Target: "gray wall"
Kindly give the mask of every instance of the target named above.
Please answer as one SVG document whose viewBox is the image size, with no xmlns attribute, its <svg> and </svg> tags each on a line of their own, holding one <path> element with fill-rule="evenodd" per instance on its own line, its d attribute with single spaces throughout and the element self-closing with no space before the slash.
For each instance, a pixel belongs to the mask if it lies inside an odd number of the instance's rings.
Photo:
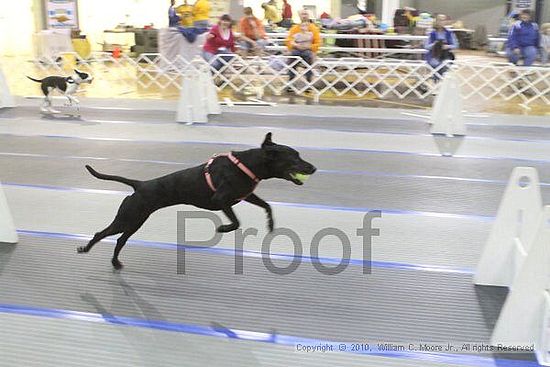
<svg viewBox="0 0 550 367">
<path fill-rule="evenodd" d="M 341 3 L 341 18 L 345 18 L 349 16 L 357 14 L 357 6 L 356 8 L 357 1 L 355 0 L 342 0 Z M 370 12 L 376 12 L 377 2 L 381 0 L 368 0 L 367 3 L 367 10 Z"/>
<path fill-rule="evenodd" d="M 427 11 L 431 13 L 441 13 L 449 15 L 454 19 L 462 20 L 467 28 L 475 29 L 477 25 L 486 25 L 488 34 L 497 34 L 501 20 L 506 14 L 506 0 L 401 0 L 401 7 L 410 6 L 423 11 Z M 346 17 L 356 13 L 355 0 L 342 0 L 342 17 Z M 383 0 L 369 0 L 369 10 L 374 11 L 380 17 Z M 550 0 L 543 1 L 542 22 L 550 22 Z"/>
<path fill-rule="evenodd" d="M 544 1 L 543 3 L 542 18 L 541 16 L 542 22 L 543 23 L 550 23 L 550 1 Z"/>
<path fill-rule="evenodd" d="M 462 20 L 466 28 L 474 29 L 479 25 L 486 25 L 488 34 L 497 33 L 501 19 L 506 15 L 506 0 L 412 0 L 402 0 L 403 7 L 407 5 L 412 6 L 421 11 L 426 11 L 432 13 L 441 13 L 449 15 L 455 20 Z"/>
</svg>

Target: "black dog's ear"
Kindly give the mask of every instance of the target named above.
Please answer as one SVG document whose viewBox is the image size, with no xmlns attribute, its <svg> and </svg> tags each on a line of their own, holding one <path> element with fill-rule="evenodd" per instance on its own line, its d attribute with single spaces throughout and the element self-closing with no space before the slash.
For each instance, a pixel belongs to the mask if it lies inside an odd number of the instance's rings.
<svg viewBox="0 0 550 367">
<path fill-rule="evenodd" d="M 265 148 L 267 146 L 274 145 L 274 143 L 272 141 L 272 133 L 270 132 L 268 133 L 267 133 L 264 140 L 262 144 L 262 148 Z"/>
</svg>

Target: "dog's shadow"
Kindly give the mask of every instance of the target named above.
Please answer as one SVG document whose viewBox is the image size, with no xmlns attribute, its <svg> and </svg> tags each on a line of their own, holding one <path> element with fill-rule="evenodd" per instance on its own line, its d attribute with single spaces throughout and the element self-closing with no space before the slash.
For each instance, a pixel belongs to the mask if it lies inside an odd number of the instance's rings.
<svg viewBox="0 0 550 367">
<path fill-rule="evenodd" d="M 139 361 L 141 365 L 151 366 L 156 365 L 157 360 L 154 353 L 150 351 L 151 345 L 158 345 L 159 342 L 153 333 L 147 328 L 143 328 L 138 326 L 146 325 L 148 320 L 162 321 L 163 319 L 161 315 L 155 307 L 146 301 L 134 290 L 118 272 L 115 272 L 112 280 L 99 279 L 99 281 L 103 281 L 111 285 L 113 299 L 110 307 L 103 304 L 95 295 L 90 292 L 81 293 L 80 297 L 84 303 L 88 303 L 96 313 L 100 314 L 108 325 L 116 325 L 121 327 L 116 328 L 116 334 L 122 336 L 122 338 L 136 354 L 133 358 Z M 133 324 L 131 318 L 144 319 L 143 323 Z"/>
<path fill-rule="evenodd" d="M 178 358 L 173 353 L 181 342 L 185 342 L 185 349 L 196 354 L 208 355 L 209 365 L 214 366 L 225 366 L 228 358 L 222 353 L 212 356 L 211 351 L 216 344 L 207 343 L 201 338 L 194 338 L 184 331 L 180 334 L 184 339 L 174 337 L 169 333 L 156 334 L 160 331 L 153 332 L 147 326 L 147 320 L 154 322 L 167 322 L 161 313 L 150 303 L 144 299 L 139 294 L 124 278 L 120 272 L 114 272 L 111 280 L 99 279 L 110 284 L 112 289 L 113 299 L 111 310 L 102 304 L 93 293 L 87 292 L 81 294 L 81 299 L 92 307 L 97 313 L 101 315 L 108 324 L 124 326 L 116 329 L 118 333 L 124 335 L 124 340 L 139 354 L 138 359 L 144 365 L 158 366 L 158 356 L 151 352 L 151 346 L 154 346 L 154 350 L 161 355 L 171 354 L 171 358 Z M 238 348 L 239 360 L 247 366 L 261 365 L 253 352 L 254 346 L 249 347 L 241 343 Z M 213 334 L 222 334 L 224 338 L 239 339 L 245 339 L 240 333 L 213 321 L 209 327 Z M 265 342 L 274 342 L 277 334 L 273 333 L 267 338 L 259 340 Z M 129 318 L 145 319 L 138 325 L 133 325 Z M 224 343 L 219 346 L 227 349 L 229 354 L 235 348 Z M 119 313 L 125 315 L 120 317 Z M 185 358 L 186 354 L 180 357 Z"/>
<path fill-rule="evenodd" d="M 1 275 L 8 264 L 9 264 L 12 254 L 16 248 L 16 244 L 6 243 L 0 242 L 0 275 Z"/>
<path fill-rule="evenodd" d="M 112 280 L 99 279 L 99 281 L 108 282 L 111 286 L 113 299 L 112 306 L 113 312 L 110 311 L 101 304 L 94 295 L 88 292 L 81 294 L 81 299 L 92 306 L 99 314 L 113 318 L 108 321 L 115 321 L 118 309 L 127 315 L 141 315 L 150 320 L 162 320 L 164 319 L 160 312 L 151 304 L 140 296 L 130 284 L 129 285 L 120 272 L 114 272 Z"/>
<path fill-rule="evenodd" d="M 66 113 L 61 113 L 59 114 L 42 114 L 41 120 L 52 121 L 66 122 L 70 123 L 73 122 L 81 126 L 88 126 L 99 125 L 100 122 L 91 121 L 83 119 L 81 115 Z"/>
</svg>

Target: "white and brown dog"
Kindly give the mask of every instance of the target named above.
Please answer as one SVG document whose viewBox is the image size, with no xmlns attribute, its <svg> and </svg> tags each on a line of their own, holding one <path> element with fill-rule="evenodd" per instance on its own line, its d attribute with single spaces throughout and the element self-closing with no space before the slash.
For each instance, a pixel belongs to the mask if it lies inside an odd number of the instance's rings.
<svg viewBox="0 0 550 367">
<path fill-rule="evenodd" d="M 47 112 L 57 112 L 52 109 L 51 94 L 56 90 L 69 99 L 66 105 L 70 106 L 75 105 L 79 112 L 79 100 L 74 95 L 81 84 L 86 83 L 90 84 L 93 79 L 89 74 L 74 69 L 75 74 L 69 77 L 57 76 L 49 76 L 40 80 L 26 76 L 31 80 L 38 83 L 41 83 L 41 89 L 45 97 L 44 103 L 42 107 L 42 111 Z"/>
</svg>

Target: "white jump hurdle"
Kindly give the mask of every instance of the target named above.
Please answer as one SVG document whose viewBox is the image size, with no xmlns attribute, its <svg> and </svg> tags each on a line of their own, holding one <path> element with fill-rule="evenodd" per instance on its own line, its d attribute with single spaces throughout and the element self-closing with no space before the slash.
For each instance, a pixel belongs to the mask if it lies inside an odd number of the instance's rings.
<svg viewBox="0 0 550 367">
<path fill-rule="evenodd" d="M 1 183 L 0 184 L 0 243 L 18 243 L 18 237 L 11 214 L 8 205 L 6 198 L 3 191 Z"/>
<path fill-rule="evenodd" d="M 504 286 L 509 287 L 513 284 L 514 279 L 527 255 L 532 244 L 542 207 L 542 202 L 537 170 L 530 167 L 517 167 L 513 171 L 500 204 L 495 221 L 486 244 L 474 278 L 475 284 L 482 285 Z"/>
<path fill-rule="evenodd" d="M 443 134 L 447 136 L 462 136 L 466 135 L 466 127 L 463 112 L 463 101 L 458 80 L 454 72 L 450 71 L 445 77 L 441 83 L 440 90 L 434 102 L 430 119 L 431 129 L 431 134 Z"/>
<path fill-rule="evenodd" d="M 208 115 L 213 114 L 221 114 L 221 107 L 218 100 L 217 90 L 208 68 L 200 68 L 197 70 L 190 70 L 183 74 L 182 85 L 177 112 L 177 121 L 189 124 L 196 123 L 203 123 L 208 122 Z"/>
<path fill-rule="evenodd" d="M 510 346 L 525 346 L 534 345 L 539 364 L 550 367 L 550 296 L 549 292 L 550 282 L 550 206 L 545 206 L 541 213 L 530 250 L 515 278 L 492 335 L 492 344 Z"/>
<path fill-rule="evenodd" d="M 474 278 L 474 283 L 478 285 L 504 286 L 509 287 L 509 293 L 492 335 L 491 344 L 509 347 L 525 347 L 534 346 L 539 363 L 545 366 L 550 366 L 550 239 L 550 206 L 543 207 L 538 176 L 536 168 L 518 167 L 513 171 L 497 213 L 497 217 L 485 247 Z"/>
<path fill-rule="evenodd" d="M 15 101 L 13 97 L 10 92 L 5 76 L 0 66 L 0 108 L 14 107 L 16 106 Z"/>
</svg>

